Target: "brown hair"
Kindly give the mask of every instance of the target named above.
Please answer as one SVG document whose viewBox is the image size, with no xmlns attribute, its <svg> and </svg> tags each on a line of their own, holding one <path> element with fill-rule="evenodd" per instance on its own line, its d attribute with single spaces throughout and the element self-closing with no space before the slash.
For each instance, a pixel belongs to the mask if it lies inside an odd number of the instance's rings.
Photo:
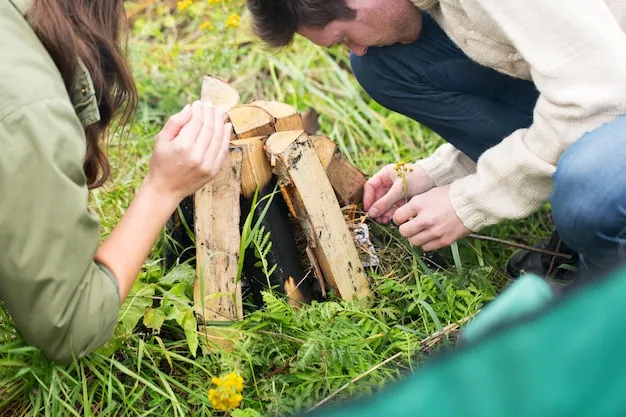
<svg viewBox="0 0 626 417">
<path fill-rule="evenodd" d="M 353 20 L 356 16 L 356 12 L 348 7 L 344 0 L 247 0 L 247 7 L 251 14 L 253 22 L 253 30 L 258 37 L 272 47 L 280 47 L 289 45 L 300 26 L 319 29 L 324 27 L 334 20 Z"/>
<path fill-rule="evenodd" d="M 70 89 L 75 78 L 79 58 L 83 61 L 88 69 L 93 81 L 100 114 L 100 121 L 85 128 L 87 143 L 84 167 L 90 189 L 100 187 L 110 175 L 110 166 L 107 158 L 100 145 L 106 140 L 111 122 L 120 115 L 119 126 L 125 126 L 131 119 L 137 104 L 137 94 L 133 78 L 125 54 L 126 37 L 125 39 L 126 17 L 123 0 L 34 0 L 28 15 L 35 31 L 54 61 L 62 76 L 67 89 Z"/>
</svg>

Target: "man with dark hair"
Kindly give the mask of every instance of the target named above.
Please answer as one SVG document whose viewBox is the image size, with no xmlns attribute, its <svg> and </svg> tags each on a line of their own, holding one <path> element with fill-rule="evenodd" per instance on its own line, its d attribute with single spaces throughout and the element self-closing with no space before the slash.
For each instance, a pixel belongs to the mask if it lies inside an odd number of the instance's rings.
<svg viewBox="0 0 626 417">
<path fill-rule="evenodd" d="M 296 33 L 325 48 L 342 42 L 352 50 L 351 63 L 356 78 L 371 97 L 385 107 L 405 115 L 430 128 L 447 141 L 429 157 L 416 162 L 407 178 L 411 200 L 402 206 L 402 184 L 391 164 L 381 169 L 365 185 L 364 206 L 375 220 L 386 223 L 392 219 L 413 245 L 434 251 L 485 227 L 507 220 L 525 218 L 549 200 L 557 233 L 551 244 L 563 240 L 560 250 L 571 248 L 579 256 L 582 272 L 607 270 L 626 257 L 626 48 L 626 0 L 580 0 L 573 2 L 551 1 L 534 4 L 511 0 L 247 0 L 258 37 L 275 47 L 289 44 Z M 517 275 L 520 269 L 545 274 L 546 262 L 538 255 L 522 252 L 508 263 L 509 273 Z"/>
</svg>

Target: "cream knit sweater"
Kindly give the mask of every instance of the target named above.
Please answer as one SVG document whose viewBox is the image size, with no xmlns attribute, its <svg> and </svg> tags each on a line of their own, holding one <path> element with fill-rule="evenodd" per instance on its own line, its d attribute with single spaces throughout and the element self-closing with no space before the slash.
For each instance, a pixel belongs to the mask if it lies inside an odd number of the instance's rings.
<svg viewBox="0 0 626 417">
<path fill-rule="evenodd" d="M 431 156 L 418 162 L 429 174 L 437 186 L 451 183 L 450 198 L 456 213 L 466 226 L 473 231 L 506 220 L 526 217 L 541 207 L 548 199 L 552 189 L 552 177 L 560 156 L 566 148 L 584 134 L 626 113 L 626 0 L 546 0 L 535 3 L 516 0 L 411 0 L 417 7 L 430 13 L 455 43 L 471 58 L 481 64 L 518 78 L 533 80 L 540 93 L 534 112 L 533 123 L 527 128 L 518 130 L 484 153 L 477 164 L 449 144 L 444 144 Z"/>
</svg>

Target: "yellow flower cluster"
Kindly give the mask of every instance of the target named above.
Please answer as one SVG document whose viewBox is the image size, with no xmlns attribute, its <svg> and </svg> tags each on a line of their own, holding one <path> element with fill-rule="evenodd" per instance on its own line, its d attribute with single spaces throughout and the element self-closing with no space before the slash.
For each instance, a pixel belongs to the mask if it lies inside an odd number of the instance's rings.
<svg viewBox="0 0 626 417">
<path fill-rule="evenodd" d="M 234 13 L 232 13 L 228 18 L 226 22 L 226 27 L 230 27 L 228 26 L 235 28 L 239 27 L 240 23 L 240 17 L 238 14 Z"/>
<path fill-rule="evenodd" d="M 219 3 L 223 0 L 208 0 L 208 3 L 209 5 Z"/>
<path fill-rule="evenodd" d="M 200 26 L 200 30 L 209 30 L 211 31 L 215 29 L 214 25 L 209 21 L 204 21 Z"/>
<path fill-rule="evenodd" d="M 221 411 L 226 411 L 234 409 L 238 407 L 243 399 L 242 393 L 243 389 L 243 378 L 234 372 L 232 372 L 223 377 L 212 377 L 211 382 L 217 387 L 209 389 L 208 396 L 210 402 L 215 408 Z"/>
<path fill-rule="evenodd" d="M 192 4 L 192 0 L 180 0 L 177 2 L 177 6 L 180 11 L 182 11 L 184 10 Z"/>
</svg>

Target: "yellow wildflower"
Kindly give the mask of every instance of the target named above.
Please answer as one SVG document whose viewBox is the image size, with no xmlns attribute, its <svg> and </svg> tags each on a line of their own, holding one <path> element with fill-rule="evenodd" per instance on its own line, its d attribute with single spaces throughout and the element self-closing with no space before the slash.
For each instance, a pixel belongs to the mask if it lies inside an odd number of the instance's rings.
<svg viewBox="0 0 626 417">
<path fill-rule="evenodd" d="M 207 2 L 209 5 L 219 3 L 222 1 L 220 0 L 208 0 Z"/>
<path fill-rule="evenodd" d="M 177 2 L 177 6 L 180 11 L 182 11 L 184 10 L 192 4 L 192 0 L 180 0 Z"/>
<path fill-rule="evenodd" d="M 203 30 L 214 30 L 215 28 L 213 24 L 209 21 L 205 21 L 200 25 L 200 29 Z"/>
<path fill-rule="evenodd" d="M 226 22 L 226 27 L 232 26 L 231 27 L 235 28 L 239 27 L 240 23 L 240 17 L 238 14 L 234 13 L 232 13 L 228 18 Z"/>
<path fill-rule="evenodd" d="M 395 171 L 399 173 L 403 171 L 404 172 L 412 172 L 413 170 L 413 168 L 407 166 L 407 163 L 404 161 L 400 161 L 396 163 L 394 167 Z"/>
<path fill-rule="evenodd" d="M 208 399 L 215 408 L 221 411 L 226 411 L 234 409 L 238 407 L 243 399 L 242 393 L 243 389 L 243 378 L 234 372 L 232 372 L 223 377 L 212 377 L 211 382 L 218 388 L 211 388 L 208 392 Z"/>
</svg>

